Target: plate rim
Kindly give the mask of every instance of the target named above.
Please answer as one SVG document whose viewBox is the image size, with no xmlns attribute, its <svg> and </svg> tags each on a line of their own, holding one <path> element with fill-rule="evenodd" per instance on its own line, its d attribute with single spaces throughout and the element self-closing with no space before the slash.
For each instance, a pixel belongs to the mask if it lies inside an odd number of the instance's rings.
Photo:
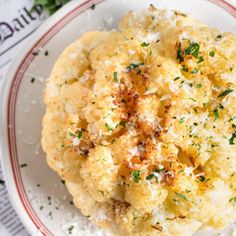
<svg viewBox="0 0 236 236">
<path fill-rule="evenodd" d="M 25 197 L 32 209 L 35 218 L 32 220 L 32 212 L 28 212 L 25 204 L 27 204 L 19 192 L 19 186 L 17 186 L 16 175 L 14 171 L 14 164 L 12 159 L 11 140 L 11 129 L 15 127 L 9 127 L 9 123 L 10 119 L 9 114 L 11 97 L 16 91 L 15 100 L 17 97 L 17 90 L 13 90 L 16 82 L 20 85 L 24 72 L 20 78 L 19 76 L 19 71 L 24 64 L 24 59 L 31 55 L 32 59 L 33 57 L 32 53 L 41 41 L 41 43 L 47 42 L 47 37 L 54 28 L 56 33 L 66 24 L 72 20 L 69 16 L 76 12 L 75 17 L 91 7 L 94 4 L 98 4 L 105 0 L 77 0 L 69 3 L 44 22 L 26 41 L 30 43 L 25 47 L 18 51 L 16 58 L 12 60 L 11 64 L 6 75 L 1 84 L 2 100 L 0 100 L 0 109 L 2 118 L 0 122 L 0 129 L 1 133 L 0 144 L 1 149 L 0 150 L 2 168 L 11 202 L 15 210 L 21 221 L 29 232 L 35 235 L 35 232 L 40 233 L 45 236 L 49 236 L 53 235 L 41 221 L 37 214 L 36 214 L 26 195 Z M 206 0 L 219 6 L 236 18 L 236 7 L 224 0 Z M 65 20 L 65 24 L 59 27 L 58 29 L 55 27 Z M 23 183 L 20 175 L 18 172 L 21 182 Z M 68 22 L 66 20 L 68 16 Z M 14 161 L 18 162 L 18 159 Z M 22 184 L 24 192 L 24 186 Z"/>
</svg>

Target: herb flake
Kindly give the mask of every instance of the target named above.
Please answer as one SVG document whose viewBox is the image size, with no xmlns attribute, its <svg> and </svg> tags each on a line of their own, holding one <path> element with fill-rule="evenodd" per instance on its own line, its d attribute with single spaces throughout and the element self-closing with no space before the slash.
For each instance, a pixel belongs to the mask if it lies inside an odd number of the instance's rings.
<svg viewBox="0 0 236 236">
<path fill-rule="evenodd" d="M 126 127 L 126 122 L 127 121 L 123 120 L 121 121 L 120 121 L 119 125 L 123 127 Z"/>
<path fill-rule="evenodd" d="M 129 72 L 135 69 L 140 67 L 140 66 L 144 65 L 144 63 L 140 63 L 136 64 L 134 63 L 132 63 L 128 66 L 127 67 L 128 72 Z"/>
<path fill-rule="evenodd" d="M 200 47 L 201 46 L 197 43 L 191 43 L 187 49 L 186 48 L 184 52 L 186 56 L 187 55 L 191 55 L 196 58 L 198 58 Z"/>
<path fill-rule="evenodd" d="M 180 42 L 178 45 L 177 55 L 177 59 L 180 63 L 184 61 L 184 59 L 182 55 L 182 49 L 181 51 L 182 47 L 182 45 Z"/>
<path fill-rule="evenodd" d="M 184 117 L 180 119 L 179 122 L 180 124 L 184 123 L 185 119 Z"/>
<path fill-rule="evenodd" d="M 235 90 L 230 89 L 226 89 L 226 90 L 217 96 L 219 97 L 217 98 L 224 97 L 230 93 L 234 91 Z"/>
<path fill-rule="evenodd" d="M 176 81 L 180 79 L 180 76 L 179 76 L 175 78 L 174 81 Z"/>
<path fill-rule="evenodd" d="M 147 176 L 146 179 L 147 180 L 151 180 L 154 176 L 154 174 L 151 174 Z"/>
<path fill-rule="evenodd" d="M 83 133 L 83 132 L 84 131 L 80 130 L 77 136 L 78 140 L 79 139 L 82 137 Z"/>
<path fill-rule="evenodd" d="M 196 86 L 197 88 L 201 88 L 202 86 L 201 82 L 200 84 L 199 82 Z"/>
<path fill-rule="evenodd" d="M 113 80 L 116 82 L 120 81 L 118 79 L 118 72 L 114 72 L 113 75 Z"/>
<path fill-rule="evenodd" d="M 216 108 L 213 112 L 214 114 L 215 120 L 219 118 L 219 113 L 217 109 Z"/>
<path fill-rule="evenodd" d="M 90 8 L 93 10 L 95 9 L 96 5 L 94 4 L 92 4 Z"/>
<path fill-rule="evenodd" d="M 71 234 L 72 234 L 72 232 L 74 228 L 74 226 L 70 226 L 68 229 L 68 233 Z"/>
<path fill-rule="evenodd" d="M 142 42 L 141 46 L 144 47 L 148 47 L 149 45 L 149 43 L 143 42 Z"/>
<path fill-rule="evenodd" d="M 209 54 L 210 57 L 214 57 L 215 55 L 215 51 L 211 51 Z"/>
<path fill-rule="evenodd" d="M 234 197 L 230 199 L 229 202 L 232 203 L 236 204 L 236 197 Z"/>
<path fill-rule="evenodd" d="M 22 168 L 27 167 L 29 165 L 26 163 L 24 163 L 19 166 Z"/>
<path fill-rule="evenodd" d="M 201 56 L 199 56 L 197 64 L 198 62 L 198 64 L 204 61 L 204 58 Z"/>
<path fill-rule="evenodd" d="M 132 173 L 132 178 L 135 183 L 137 183 L 141 180 L 141 176 L 140 175 L 141 171 L 138 170 L 134 170 Z"/>
<path fill-rule="evenodd" d="M 181 193 L 175 193 L 178 197 L 186 201 L 188 201 L 187 197 L 183 194 Z"/>
<path fill-rule="evenodd" d="M 108 125 L 110 124 L 106 123 L 105 123 L 105 127 L 109 133 L 110 132 L 114 130 Z"/>
<path fill-rule="evenodd" d="M 229 144 L 231 145 L 235 145 L 234 140 L 236 137 L 236 130 L 232 135 L 230 139 L 229 140 Z"/>
</svg>

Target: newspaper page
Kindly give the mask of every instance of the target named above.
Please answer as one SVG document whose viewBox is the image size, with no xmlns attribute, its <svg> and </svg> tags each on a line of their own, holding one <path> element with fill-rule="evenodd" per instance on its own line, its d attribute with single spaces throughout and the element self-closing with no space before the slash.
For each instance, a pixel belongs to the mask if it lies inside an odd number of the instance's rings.
<svg viewBox="0 0 236 236">
<path fill-rule="evenodd" d="M 1 83 L 6 73 L 12 59 L 24 43 L 24 40 L 32 34 L 38 27 L 47 17 L 42 5 L 39 4 L 35 5 L 33 0 L 0 0 L 0 86 L 1 88 Z M 29 235 L 20 221 L 13 208 L 10 201 L 7 191 L 0 163 L 0 236 L 27 236 Z"/>
<path fill-rule="evenodd" d="M 22 46 L 24 44 L 24 40 L 32 34 L 38 27 L 47 17 L 42 5 L 38 4 L 34 6 L 34 0 L 0 0 L 0 86 L 1 88 L 1 83 L 6 73 L 12 59 L 17 52 Z M 13 208 L 10 202 L 0 164 L 0 236 L 27 236 L 29 235 L 20 221 Z M 229 0 L 227 1 L 236 6 L 236 0 Z"/>
</svg>

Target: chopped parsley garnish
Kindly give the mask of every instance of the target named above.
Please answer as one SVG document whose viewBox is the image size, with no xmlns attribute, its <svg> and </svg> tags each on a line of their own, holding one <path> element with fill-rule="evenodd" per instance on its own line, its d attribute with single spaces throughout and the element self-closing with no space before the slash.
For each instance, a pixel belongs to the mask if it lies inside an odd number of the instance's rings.
<svg viewBox="0 0 236 236">
<path fill-rule="evenodd" d="M 236 116 L 234 116 L 230 118 L 229 121 L 230 122 L 231 122 L 236 119 Z"/>
<path fill-rule="evenodd" d="M 219 104 L 219 109 L 224 109 L 224 106 L 221 104 Z"/>
<path fill-rule="evenodd" d="M 70 130 L 68 133 L 69 133 L 69 136 L 74 137 L 75 136 L 74 133 L 73 134 Z"/>
<path fill-rule="evenodd" d="M 184 199 L 182 200 L 188 201 L 187 197 L 183 194 L 181 193 L 175 193 L 178 197 Z"/>
<path fill-rule="evenodd" d="M 27 167 L 29 165 L 25 163 L 24 163 L 19 166 L 22 168 Z"/>
<path fill-rule="evenodd" d="M 147 176 L 146 179 L 147 180 L 151 180 L 154 176 L 154 174 L 151 174 Z"/>
<path fill-rule="evenodd" d="M 221 39 L 222 37 L 222 35 L 217 35 L 216 39 Z"/>
<path fill-rule="evenodd" d="M 195 68 L 195 69 L 191 71 L 191 74 L 197 74 L 199 71 L 199 69 Z"/>
<path fill-rule="evenodd" d="M 234 140 L 236 137 L 236 130 L 232 135 L 230 139 L 229 140 L 229 144 L 231 145 L 235 145 Z"/>
<path fill-rule="evenodd" d="M 205 176 L 199 176 L 199 180 L 202 182 L 205 182 L 206 179 Z"/>
<path fill-rule="evenodd" d="M 72 230 L 74 229 L 74 226 L 70 226 L 68 229 L 68 233 L 71 234 L 72 234 Z"/>
<path fill-rule="evenodd" d="M 193 98 L 188 98 L 191 100 L 195 102 L 197 102 L 197 100 Z"/>
<path fill-rule="evenodd" d="M 185 66 L 183 66 L 182 69 L 182 71 L 187 72 L 188 72 L 188 68 Z"/>
<path fill-rule="evenodd" d="M 0 180 L 0 185 L 4 185 L 5 183 L 5 181 L 1 179 Z"/>
<path fill-rule="evenodd" d="M 138 181 L 141 180 L 140 172 L 142 171 L 134 170 L 132 173 L 132 178 L 135 183 L 136 183 L 140 182 Z"/>
<path fill-rule="evenodd" d="M 109 125 L 108 123 L 105 123 L 105 126 L 108 132 L 114 131 L 113 130 Z"/>
<path fill-rule="evenodd" d="M 180 63 L 184 61 L 182 54 L 182 49 L 181 51 L 182 46 L 181 43 L 179 43 L 177 53 L 177 59 Z"/>
<path fill-rule="evenodd" d="M 196 86 L 197 88 L 201 88 L 202 86 L 201 82 L 200 84 L 199 82 Z"/>
<path fill-rule="evenodd" d="M 236 204 L 236 197 L 234 197 L 230 199 L 229 202 L 232 203 Z"/>
<path fill-rule="evenodd" d="M 185 120 L 184 116 L 183 118 L 180 119 L 179 122 L 181 125 Z"/>
<path fill-rule="evenodd" d="M 165 168 L 164 167 L 156 170 L 154 171 L 157 173 L 159 173 L 165 171 Z"/>
<path fill-rule="evenodd" d="M 119 125 L 125 127 L 126 125 L 126 121 L 122 120 L 123 121 L 120 121 Z"/>
<path fill-rule="evenodd" d="M 178 77 L 177 77 L 173 80 L 176 81 L 180 79 L 179 75 Z"/>
<path fill-rule="evenodd" d="M 226 89 L 226 90 L 217 96 L 219 97 L 217 98 L 224 97 L 230 93 L 234 91 L 235 90 L 230 89 Z"/>
<path fill-rule="evenodd" d="M 211 51 L 209 54 L 210 57 L 214 57 L 215 55 L 215 51 Z"/>
<path fill-rule="evenodd" d="M 144 65 L 144 63 L 140 63 L 136 64 L 135 63 L 131 63 L 128 67 L 127 65 L 128 72 L 129 72 L 137 68 L 140 68 L 138 67 Z"/>
<path fill-rule="evenodd" d="M 32 77 L 30 82 L 33 83 L 35 82 L 35 78 L 33 77 Z"/>
<path fill-rule="evenodd" d="M 49 54 L 48 50 L 47 49 L 44 53 L 45 56 L 48 56 Z"/>
<path fill-rule="evenodd" d="M 77 136 L 77 137 L 79 140 L 82 136 L 83 132 L 84 131 L 80 130 Z"/>
<path fill-rule="evenodd" d="M 206 178 L 206 177 L 202 175 L 198 177 L 200 182 L 205 182 L 205 183 L 209 181 L 210 179 L 211 178 Z"/>
<path fill-rule="evenodd" d="M 219 118 L 219 114 L 217 109 L 216 108 L 213 112 L 214 114 L 215 120 Z"/>
<path fill-rule="evenodd" d="M 48 215 L 50 218 L 50 219 L 54 218 L 52 216 L 52 212 L 50 211 Z"/>
<path fill-rule="evenodd" d="M 199 53 L 200 49 L 200 45 L 199 44 L 194 42 L 195 43 L 190 43 L 189 47 L 184 50 L 182 50 L 182 46 L 180 42 L 178 45 L 177 55 L 177 59 L 180 63 L 184 61 L 184 55 L 191 55 L 196 58 L 198 58 Z M 202 58 L 201 58 L 199 63 L 204 59 Z"/>
<path fill-rule="evenodd" d="M 212 142 L 211 147 L 213 148 L 219 146 L 218 144 L 213 144 Z"/>
<path fill-rule="evenodd" d="M 197 64 L 198 62 L 198 64 L 204 61 L 204 58 L 201 56 L 199 56 Z"/>
<path fill-rule="evenodd" d="M 189 47 L 184 51 L 185 55 L 191 55 L 195 57 L 196 58 L 198 58 L 200 47 L 201 46 L 197 43 L 191 43 Z"/>
<path fill-rule="evenodd" d="M 163 166 L 163 168 L 157 169 L 146 177 L 146 180 L 150 180 L 155 177 L 156 182 L 158 183 L 159 181 L 158 176 L 155 175 L 155 173 L 160 173 L 166 170 L 165 169 Z"/>
<path fill-rule="evenodd" d="M 140 45 L 143 47 L 148 47 L 149 45 L 149 43 L 144 42 Z"/>
<path fill-rule="evenodd" d="M 92 10 L 94 10 L 96 6 L 95 4 L 92 4 L 91 7 Z"/>
<path fill-rule="evenodd" d="M 120 81 L 118 79 L 118 72 L 114 72 L 113 75 L 113 80 L 116 82 Z"/>
</svg>

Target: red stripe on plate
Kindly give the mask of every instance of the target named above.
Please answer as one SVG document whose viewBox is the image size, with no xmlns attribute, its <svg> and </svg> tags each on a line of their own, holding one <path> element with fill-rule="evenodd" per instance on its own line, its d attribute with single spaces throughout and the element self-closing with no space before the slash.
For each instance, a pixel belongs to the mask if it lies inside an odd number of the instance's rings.
<svg viewBox="0 0 236 236">
<path fill-rule="evenodd" d="M 221 7 L 227 11 L 233 16 L 236 17 L 236 7 L 232 5 L 228 2 L 224 0 L 207 0 L 209 1 L 216 4 L 217 5 Z"/>
<path fill-rule="evenodd" d="M 13 174 L 18 194 L 23 206 L 27 213 L 29 217 L 36 227 L 42 234 L 46 236 L 53 235 L 41 221 L 36 214 L 26 194 L 22 179 L 20 172 L 17 151 L 16 143 L 15 120 L 15 110 L 18 91 L 21 82 L 24 74 L 30 63 L 33 61 L 34 57 L 32 53 L 37 50 L 37 48 L 43 47 L 51 38 L 67 24 L 73 19 L 84 11 L 91 7 L 91 4 L 98 4 L 103 0 L 88 0 L 71 11 L 51 27 L 34 45 L 29 51 L 24 58 L 18 67 L 14 76 L 9 95 L 8 100 L 8 137 L 10 156 L 11 163 L 13 171 Z"/>
</svg>

